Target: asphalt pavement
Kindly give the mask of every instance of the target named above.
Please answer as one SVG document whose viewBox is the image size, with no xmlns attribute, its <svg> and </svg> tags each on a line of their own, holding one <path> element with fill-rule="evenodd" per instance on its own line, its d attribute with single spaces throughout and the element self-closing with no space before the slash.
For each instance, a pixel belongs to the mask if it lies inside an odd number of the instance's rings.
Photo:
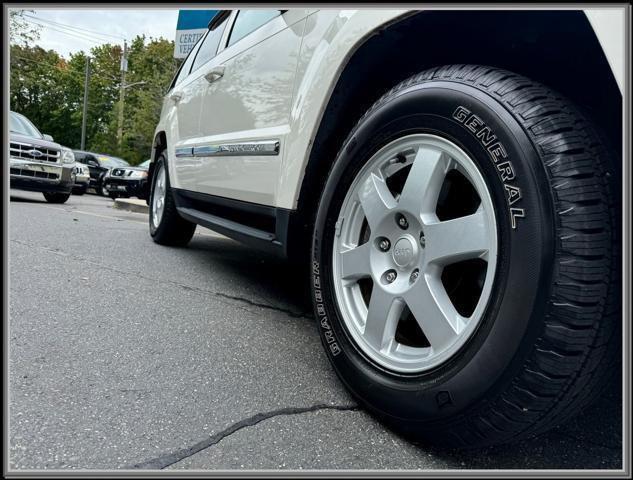
<svg viewBox="0 0 633 480">
<path fill-rule="evenodd" d="M 337 379 L 322 350 L 307 293 L 307 284 L 293 268 L 281 261 L 200 227 L 187 248 L 166 248 L 153 243 L 148 234 L 147 215 L 114 209 L 112 200 L 94 195 L 73 196 L 65 205 L 46 204 L 41 194 L 12 190 L 9 211 L 10 338 L 9 389 L 10 469 L 112 469 L 117 468 L 216 469 L 399 469 L 622 469 L 622 407 L 620 386 L 614 381 L 598 401 L 568 423 L 537 438 L 511 445 L 468 451 L 447 451 L 411 444 L 387 429 L 356 405 Z"/>
</svg>

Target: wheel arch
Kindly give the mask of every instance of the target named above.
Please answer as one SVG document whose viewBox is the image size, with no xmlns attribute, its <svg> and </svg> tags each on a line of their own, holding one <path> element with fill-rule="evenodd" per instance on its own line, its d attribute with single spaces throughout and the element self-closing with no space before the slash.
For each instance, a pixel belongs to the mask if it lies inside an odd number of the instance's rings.
<svg viewBox="0 0 633 480">
<path fill-rule="evenodd" d="M 448 64 L 461 63 L 488 65 L 509 70 L 535 80 L 561 93 L 584 108 L 595 123 L 602 126 L 612 145 L 621 145 L 622 135 L 621 113 L 622 99 L 618 86 L 595 32 L 582 10 L 538 11 L 447 11 L 421 11 L 378 27 L 351 49 L 348 60 L 339 75 L 311 135 L 305 134 L 306 152 L 298 178 L 293 207 L 297 209 L 295 232 L 302 249 L 308 248 L 311 229 L 321 192 L 333 161 L 343 141 L 364 112 L 379 98 L 397 83 L 420 71 Z M 587 95 L 588 90 L 598 91 L 601 95 Z M 395 51 L 399 55 L 388 55 Z"/>
<path fill-rule="evenodd" d="M 165 131 L 160 130 L 155 133 L 154 141 L 152 145 L 151 160 L 148 171 L 148 185 L 151 185 L 153 175 L 156 161 L 161 152 L 167 148 L 167 140 Z"/>
</svg>

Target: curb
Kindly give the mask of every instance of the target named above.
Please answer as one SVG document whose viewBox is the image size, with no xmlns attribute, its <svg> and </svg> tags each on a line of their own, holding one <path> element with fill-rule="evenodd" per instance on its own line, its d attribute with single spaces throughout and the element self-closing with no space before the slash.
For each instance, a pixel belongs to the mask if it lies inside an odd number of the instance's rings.
<svg viewBox="0 0 633 480">
<path fill-rule="evenodd" d="M 144 200 L 122 198 L 118 198 L 114 200 L 113 208 L 130 211 L 138 213 L 149 213 L 149 207 Z"/>
</svg>

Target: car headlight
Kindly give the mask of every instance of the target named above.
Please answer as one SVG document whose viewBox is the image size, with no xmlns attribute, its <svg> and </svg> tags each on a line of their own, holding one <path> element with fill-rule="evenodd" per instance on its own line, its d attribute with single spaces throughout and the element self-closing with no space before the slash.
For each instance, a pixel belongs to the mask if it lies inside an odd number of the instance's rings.
<svg viewBox="0 0 633 480">
<path fill-rule="evenodd" d="M 62 163 L 67 164 L 71 164 L 75 163 L 75 159 L 74 152 L 70 149 L 66 147 L 62 147 L 61 154 L 62 159 Z"/>
<path fill-rule="evenodd" d="M 129 176 L 131 178 L 145 178 L 148 176 L 148 172 L 146 171 L 133 170 Z"/>
</svg>

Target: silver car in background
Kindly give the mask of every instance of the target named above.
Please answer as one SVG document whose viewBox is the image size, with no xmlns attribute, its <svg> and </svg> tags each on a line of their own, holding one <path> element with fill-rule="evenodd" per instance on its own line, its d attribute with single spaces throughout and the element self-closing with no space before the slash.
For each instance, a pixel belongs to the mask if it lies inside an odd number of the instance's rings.
<svg viewBox="0 0 633 480">
<path fill-rule="evenodd" d="M 72 151 L 54 142 L 51 136 L 42 134 L 24 115 L 11 111 L 10 116 L 10 188 L 41 192 L 49 203 L 63 203 L 68 200 L 75 181 L 74 167 L 75 159 Z"/>
</svg>

